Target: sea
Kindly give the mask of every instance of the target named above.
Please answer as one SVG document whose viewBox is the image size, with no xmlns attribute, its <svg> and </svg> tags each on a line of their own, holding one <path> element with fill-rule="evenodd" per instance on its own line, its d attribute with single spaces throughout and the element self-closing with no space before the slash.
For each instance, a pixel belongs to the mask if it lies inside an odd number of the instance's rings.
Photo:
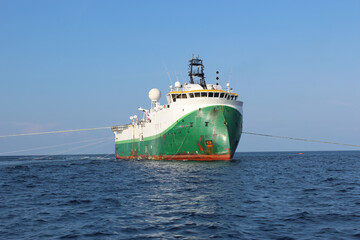
<svg viewBox="0 0 360 240">
<path fill-rule="evenodd" d="M 12 156 L 0 156 L 0 239 L 197 239 L 360 239 L 360 151 L 329 151 L 325 152 L 274 152 L 236 153 L 233 160 L 208 162 L 183 161 L 127 160 L 116 160 L 113 155 Z"/>
</svg>

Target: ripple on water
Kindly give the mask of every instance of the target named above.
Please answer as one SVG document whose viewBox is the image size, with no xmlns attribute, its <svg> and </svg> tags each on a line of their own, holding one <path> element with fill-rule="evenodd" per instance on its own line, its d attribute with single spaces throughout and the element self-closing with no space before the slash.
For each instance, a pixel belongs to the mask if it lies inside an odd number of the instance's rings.
<svg viewBox="0 0 360 240">
<path fill-rule="evenodd" d="M 130 160 L 115 160 L 104 155 L 41 157 L 0 157 L 0 239 L 211 239 L 343 239 L 360 238 L 360 200 L 360 152 L 308 152 L 301 156 L 296 153 L 243 153 L 235 155 L 235 160 L 228 162 L 178 162 Z"/>
</svg>

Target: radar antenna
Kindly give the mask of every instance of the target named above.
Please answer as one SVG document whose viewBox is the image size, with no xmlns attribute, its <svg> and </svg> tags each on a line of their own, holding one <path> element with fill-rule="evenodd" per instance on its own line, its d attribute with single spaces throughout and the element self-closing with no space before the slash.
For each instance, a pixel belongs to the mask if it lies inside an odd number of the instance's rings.
<svg viewBox="0 0 360 240">
<path fill-rule="evenodd" d="M 199 58 L 199 56 L 198 55 L 195 59 L 194 56 L 190 61 L 189 59 L 190 64 L 189 65 L 189 72 L 188 74 L 190 78 L 190 83 L 192 84 L 196 83 L 201 84 L 199 85 L 203 87 L 203 89 L 207 89 L 204 74 L 204 69 L 203 60 Z M 194 78 L 199 78 L 199 80 L 194 81 Z"/>
</svg>

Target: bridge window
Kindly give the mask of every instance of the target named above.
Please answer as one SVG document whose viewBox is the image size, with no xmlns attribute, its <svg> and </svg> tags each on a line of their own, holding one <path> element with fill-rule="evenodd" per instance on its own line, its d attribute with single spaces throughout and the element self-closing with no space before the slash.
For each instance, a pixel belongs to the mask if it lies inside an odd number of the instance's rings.
<svg viewBox="0 0 360 240">
<path fill-rule="evenodd" d="M 174 93 L 173 99 L 175 101 L 174 99 L 186 99 L 187 97 L 187 95 L 185 94 L 177 94 L 175 95 Z"/>
<path fill-rule="evenodd" d="M 213 92 L 209 92 L 209 97 L 214 97 L 214 93 Z"/>
<path fill-rule="evenodd" d="M 201 97 L 207 97 L 207 92 L 201 92 Z"/>
<path fill-rule="evenodd" d="M 219 97 L 219 93 L 217 92 L 215 92 L 214 95 L 214 97 L 218 98 Z"/>
<path fill-rule="evenodd" d="M 224 97 L 224 93 L 220 93 L 220 98 L 223 98 Z"/>
<path fill-rule="evenodd" d="M 194 94 L 193 93 L 189 93 L 190 98 L 194 98 Z"/>
<path fill-rule="evenodd" d="M 200 93 L 198 92 L 196 92 L 195 95 L 195 97 L 200 97 Z"/>
</svg>

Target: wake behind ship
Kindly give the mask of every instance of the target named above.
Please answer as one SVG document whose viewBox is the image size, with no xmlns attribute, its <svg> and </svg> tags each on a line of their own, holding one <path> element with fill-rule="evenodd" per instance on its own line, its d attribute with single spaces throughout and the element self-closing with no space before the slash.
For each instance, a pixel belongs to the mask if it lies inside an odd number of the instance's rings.
<svg viewBox="0 0 360 240">
<path fill-rule="evenodd" d="M 143 114 L 143 118 L 139 120 L 136 115 L 130 117 L 132 123 L 124 125 L 111 127 L 115 137 L 115 156 L 119 159 L 147 159 L 170 160 L 230 160 L 233 156 L 241 137 L 243 117 L 242 109 L 243 103 L 238 100 L 238 94 L 234 93 L 228 84 L 224 89 L 218 82 L 218 76 L 215 84 L 207 84 L 205 80 L 203 61 L 197 57 L 190 60 L 189 69 L 190 82 L 183 85 L 177 80 L 174 86 L 170 86 L 170 92 L 166 95 L 167 105 L 160 105 L 161 92 L 155 88 L 150 90 L 149 95 L 151 102 L 151 109 L 138 108 Z"/>
</svg>

